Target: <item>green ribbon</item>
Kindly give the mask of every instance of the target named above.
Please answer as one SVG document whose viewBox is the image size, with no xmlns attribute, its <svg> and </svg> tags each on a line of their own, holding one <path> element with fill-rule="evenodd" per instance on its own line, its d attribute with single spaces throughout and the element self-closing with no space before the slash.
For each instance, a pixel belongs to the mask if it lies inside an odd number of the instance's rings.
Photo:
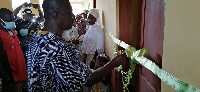
<svg viewBox="0 0 200 92">
<path fill-rule="evenodd" d="M 107 30 L 103 25 L 99 24 L 98 25 L 103 29 L 105 30 L 103 31 L 106 31 L 115 43 L 124 48 L 125 50 L 126 55 L 130 58 L 131 58 L 130 67 L 130 69 L 134 71 L 135 67 L 136 64 L 140 64 L 151 71 L 161 79 L 162 81 L 176 90 L 180 92 L 200 92 L 200 90 L 189 84 L 184 82 L 173 76 L 167 72 L 161 69 L 153 62 L 145 57 L 144 56 L 148 54 L 149 50 L 150 49 L 144 48 L 143 48 L 139 50 L 137 50 L 133 47 L 118 39 L 113 36 L 112 33 Z"/>
</svg>

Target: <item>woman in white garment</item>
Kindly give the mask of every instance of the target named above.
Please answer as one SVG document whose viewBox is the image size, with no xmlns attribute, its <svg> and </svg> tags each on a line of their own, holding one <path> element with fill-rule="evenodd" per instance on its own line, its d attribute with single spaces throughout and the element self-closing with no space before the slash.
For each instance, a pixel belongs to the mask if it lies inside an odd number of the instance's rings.
<svg viewBox="0 0 200 92">
<path fill-rule="evenodd" d="M 90 66 L 91 61 L 92 61 L 94 56 L 96 52 L 99 54 L 104 53 L 104 34 L 103 29 L 98 26 L 96 22 L 98 20 L 99 16 L 99 10 L 97 9 L 91 9 L 89 12 L 88 20 L 89 26 L 89 28 L 84 36 L 83 40 L 82 49 L 82 53 L 88 54 L 87 55 L 86 60 L 86 64 Z"/>
</svg>

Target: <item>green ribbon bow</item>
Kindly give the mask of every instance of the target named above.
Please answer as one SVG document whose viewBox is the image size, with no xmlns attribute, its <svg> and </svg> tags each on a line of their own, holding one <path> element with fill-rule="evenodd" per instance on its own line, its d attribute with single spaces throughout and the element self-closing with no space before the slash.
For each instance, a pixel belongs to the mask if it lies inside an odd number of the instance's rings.
<svg viewBox="0 0 200 92">
<path fill-rule="evenodd" d="M 103 25 L 99 24 L 98 25 L 105 31 L 106 31 L 115 43 L 124 48 L 126 53 L 127 57 L 131 58 L 130 67 L 129 71 L 127 72 L 123 72 L 122 70 L 122 66 L 120 66 L 116 69 L 119 71 L 121 71 L 122 75 L 126 75 L 125 78 L 123 78 L 121 79 L 126 81 L 122 81 L 124 86 L 124 91 L 127 90 L 128 90 L 127 86 L 129 83 L 131 77 L 132 79 L 132 75 L 135 69 L 135 65 L 138 64 L 140 64 L 151 71 L 161 79 L 162 81 L 176 90 L 180 92 L 200 92 L 200 90 L 189 84 L 184 82 L 173 76 L 167 72 L 161 69 L 153 62 L 145 57 L 148 53 L 149 51 L 149 49 L 145 48 L 143 48 L 139 50 L 137 50 L 133 47 L 118 39 L 113 36 L 112 33 L 107 30 Z"/>
</svg>

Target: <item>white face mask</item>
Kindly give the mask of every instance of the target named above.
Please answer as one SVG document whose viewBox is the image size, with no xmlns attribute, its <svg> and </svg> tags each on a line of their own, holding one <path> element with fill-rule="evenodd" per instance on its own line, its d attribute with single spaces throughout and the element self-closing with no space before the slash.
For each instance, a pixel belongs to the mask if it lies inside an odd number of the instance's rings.
<svg viewBox="0 0 200 92">
<path fill-rule="evenodd" d="M 66 41 L 70 41 L 71 40 L 70 37 L 69 32 L 70 34 L 70 30 L 64 30 L 62 34 L 62 39 L 63 37 Z"/>
</svg>

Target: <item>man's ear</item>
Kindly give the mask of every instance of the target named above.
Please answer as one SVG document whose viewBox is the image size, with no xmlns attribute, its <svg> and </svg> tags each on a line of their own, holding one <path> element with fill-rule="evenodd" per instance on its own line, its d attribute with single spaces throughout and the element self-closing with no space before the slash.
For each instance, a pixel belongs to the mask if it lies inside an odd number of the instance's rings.
<svg viewBox="0 0 200 92">
<path fill-rule="evenodd" d="M 56 22 L 59 22 L 59 13 L 55 12 L 53 14 L 53 18 L 58 21 Z"/>
<path fill-rule="evenodd" d="M 97 21 L 96 17 L 95 19 L 95 23 Z"/>
</svg>

